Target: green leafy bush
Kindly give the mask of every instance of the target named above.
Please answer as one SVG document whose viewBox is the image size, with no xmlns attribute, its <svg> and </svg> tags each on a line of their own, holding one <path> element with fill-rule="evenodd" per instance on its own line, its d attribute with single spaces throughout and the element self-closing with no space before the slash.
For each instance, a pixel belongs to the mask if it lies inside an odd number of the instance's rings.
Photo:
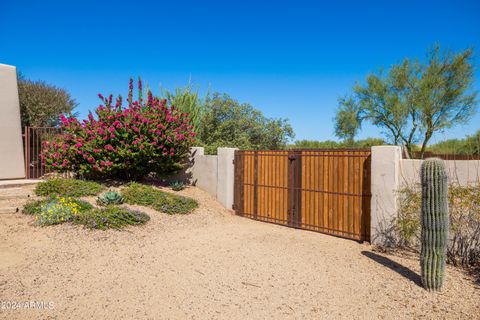
<svg viewBox="0 0 480 320">
<path fill-rule="evenodd" d="M 116 204 L 122 204 L 124 201 L 123 197 L 117 192 L 115 191 L 109 191 L 97 197 L 97 204 L 104 206 Z"/>
<path fill-rule="evenodd" d="M 156 189 L 151 186 L 144 185 L 137 183 L 132 183 L 121 191 L 126 203 L 147 206 L 151 207 L 156 210 L 169 214 L 186 214 L 198 207 L 198 203 L 193 199 L 181 196 L 169 194 Z"/>
<path fill-rule="evenodd" d="M 480 200 L 480 184 L 468 186 L 449 185 L 449 203 L 450 225 L 449 240 L 447 248 L 447 262 L 455 265 L 470 266 L 480 266 Z M 420 229 L 421 191 L 418 187 L 407 187 L 400 191 L 400 195 L 399 217 L 396 222 L 396 229 L 399 242 L 411 248 L 419 249 Z"/>
<path fill-rule="evenodd" d="M 101 192 L 105 188 L 100 184 L 95 182 L 89 181 L 80 180 L 72 179 L 63 179 L 52 179 L 42 182 L 38 184 L 35 190 L 35 194 L 42 196 L 51 196 L 55 195 L 75 197 L 90 196 L 95 195 Z"/>
<path fill-rule="evenodd" d="M 36 223 L 40 225 L 50 225 L 59 224 L 65 222 L 72 221 L 75 216 L 84 210 L 92 209 L 92 206 L 87 203 L 80 200 L 73 199 L 69 197 L 59 197 L 57 198 L 53 198 L 41 204 L 39 208 L 39 211 L 36 215 Z"/>
<path fill-rule="evenodd" d="M 172 181 L 170 184 L 170 188 L 171 186 L 172 190 L 176 191 L 180 191 L 184 189 L 185 189 L 185 184 L 181 181 L 175 180 L 177 181 Z"/>
<path fill-rule="evenodd" d="M 400 246 L 412 247 L 416 247 L 419 241 L 420 217 L 419 219 L 421 204 L 421 192 L 415 188 L 404 188 L 399 191 L 400 205 L 396 222 L 396 230 L 399 235 L 398 239 Z"/>
<path fill-rule="evenodd" d="M 74 223 L 83 225 L 89 228 L 105 230 L 110 228 L 115 229 L 121 229 L 129 225 L 139 225 L 144 224 L 150 220 L 150 217 L 145 213 L 124 208 L 117 206 L 109 206 L 105 208 L 97 209 L 97 208 L 76 214 L 74 219 Z"/>
</svg>

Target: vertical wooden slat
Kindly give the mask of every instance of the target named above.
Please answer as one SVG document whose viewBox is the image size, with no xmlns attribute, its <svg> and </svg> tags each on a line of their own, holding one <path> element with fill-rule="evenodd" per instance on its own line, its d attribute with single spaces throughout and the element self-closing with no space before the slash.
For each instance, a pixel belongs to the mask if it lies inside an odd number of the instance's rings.
<svg viewBox="0 0 480 320">
<path fill-rule="evenodd" d="M 266 202 L 268 211 L 268 216 L 270 219 L 274 219 L 275 215 L 273 209 L 272 200 L 272 196 L 273 188 L 271 188 L 272 182 L 271 184 L 271 179 L 272 173 L 271 175 L 271 170 L 273 166 L 273 157 L 270 156 L 271 152 L 268 152 L 266 158 L 268 160 L 267 163 L 268 164 L 266 170 L 267 190 L 267 200 Z"/>
<path fill-rule="evenodd" d="M 347 161 L 347 184 L 348 184 L 347 191 L 350 195 L 353 191 L 352 184 L 352 167 L 351 163 L 353 158 L 349 156 L 353 154 L 354 153 L 348 152 L 347 153 L 348 156 Z M 353 197 L 349 195 L 348 200 L 348 209 L 347 213 L 348 215 L 348 219 L 347 217 L 348 222 L 347 227 L 348 225 L 347 232 L 350 234 L 352 234 L 354 230 L 353 227 L 353 209 L 352 205 L 353 201 Z"/>
<path fill-rule="evenodd" d="M 254 197 L 253 212 L 254 218 L 257 219 L 258 211 L 258 151 L 255 151 L 254 156 L 254 182 L 253 181 L 254 185 L 253 196 Z"/>
<path fill-rule="evenodd" d="M 329 156 L 333 153 L 329 152 L 328 151 L 329 158 L 328 156 L 329 161 L 328 172 L 327 171 L 328 179 L 328 191 L 332 191 L 333 189 L 333 174 L 332 176 L 333 169 L 333 157 Z M 329 199 L 328 203 L 329 217 L 329 221 L 328 228 L 330 229 L 334 229 L 334 223 L 333 218 L 334 220 L 333 211 L 333 197 L 331 193 L 328 193 Z"/>
<path fill-rule="evenodd" d="M 319 191 L 318 196 L 317 217 L 317 221 L 318 225 L 321 227 L 321 231 L 325 227 L 323 215 L 323 201 L 324 193 Z M 324 157 L 318 157 L 318 166 L 316 174 L 318 183 L 317 186 L 318 190 L 323 191 L 323 167 Z"/>
<path fill-rule="evenodd" d="M 306 201 L 302 201 L 303 206 L 302 207 L 302 222 L 304 221 L 305 224 L 309 224 L 310 205 L 311 193 L 312 192 L 308 191 L 311 187 L 310 185 L 309 172 L 310 165 L 309 164 L 310 160 L 309 153 L 308 151 L 302 153 L 302 174 L 304 175 L 302 180 L 302 184 L 306 187 L 303 188 L 308 190 L 302 193 L 302 198 L 306 199 L 304 200 Z"/>
<path fill-rule="evenodd" d="M 317 178 L 316 169 L 318 157 L 313 153 L 311 158 L 312 160 L 312 189 L 314 190 L 312 193 L 313 198 L 312 201 L 312 213 L 311 222 L 313 226 L 317 229 L 318 227 L 317 218 L 317 201 L 319 192 L 318 191 L 317 182 Z"/>
<path fill-rule="evenodd" d="M 357 237 L 359 233 L 360 235 L 361 221 L 361 215 L 360 200 L 361 200 L 359 196 L 355 196 L 355 228 L 354 232 Z M 360 173 L 361 159 L 360 157 L 355 157 L 355 175 L 354 173 L 355 179 L 355 189 L 356 187 L 355 193 L 358 194 L 361 192 L 361 177 Z"/>
<path fill-rule="evenodd" d="M 282 203 L 283 209 L 283 215 L 284 213 L 283 219 L 285 224 L 288 224 L 288 197 L 289 193 L 288 186 L 288 154 L 282 156 L 282 186 L 287 188 L 283 190 L 283 195 L 282 199 L 283 199 Z"/>
<path fill-rule="evenodd" d="M 302 196 L 302 192 L 301 188 L 302 184 L 302 164 L 303 160 L 302 157 L 302 153 L 301 151 L 296 153 L 295 163 L 295 191 L 296 195 L 295 202 L 296 200 L 295 207 L 295 217 L 296 227 L 300 227 L 302 223 L 302 202 L 301 200 Z"/>
<path fill-rule="evenodd" d="M 309 182 L 310 188 L 311 190 L 315 190 L 315 157 L 312 151 L 308 153 L 309 162 L 308 162 L 310 167 L 308 171 L 309 173 Z M 315 222 L 315 199 L 317 196 L 317 192 L 315 191 L 310 191 L 310 207 L 308 211 L 308 224 L 316 227 Z"/>
</svg>

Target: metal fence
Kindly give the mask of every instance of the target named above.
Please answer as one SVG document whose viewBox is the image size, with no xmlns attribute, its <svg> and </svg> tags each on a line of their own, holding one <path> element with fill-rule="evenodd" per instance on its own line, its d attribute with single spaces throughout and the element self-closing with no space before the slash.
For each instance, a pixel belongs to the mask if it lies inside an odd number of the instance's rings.
<svg viewBox="0 0 480 320">
<path fill-rule="evenodd" d="M 26 178 L 29 179 L 38 179 L 42 177 L 49 172 L 41 160 L 42 142 L 50 140 L 57 134 L 61 133 L 61 130 L 59 128 L 51 127 L 25 127 L 23 135 L 24 143 L 25 166 Z"/>
</svg>

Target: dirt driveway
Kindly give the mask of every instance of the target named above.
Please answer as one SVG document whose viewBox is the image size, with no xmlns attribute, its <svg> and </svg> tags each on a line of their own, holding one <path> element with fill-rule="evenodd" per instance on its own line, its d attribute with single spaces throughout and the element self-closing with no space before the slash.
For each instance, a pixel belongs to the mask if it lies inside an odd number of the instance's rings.
<svg viewBox="0 0 480 320">
<path fill-rule="evenodd" d="M 284 318 L 341 319 L 458 318 L 471 319 L 480 318 L 480 289 L 462 272 L 449 267 L 444 292 L 435 294 L 429 293 L 418 286 L 418 258 L 392 256 L 372 252 L 368 245 L 311 232 L 292 229 L 233 216 L 203 192 L 191 187 L 182 193 L 200 199 L 201 207 L 189 216 L 170 216 L 149 212 L 152 219 L 145 227 L 133 227 L 125 231 L 92 231 L 69 225 L 42 228 L 31 226 L 31 218 L 20 214 L 0 215 L 0 302 L 37 301 L 52 302 L 53 309 L 0 310 L 0 318 L 11 319 L 57 318 L 62 319 L 209 319 L 280 319 Z"/>
</svg>

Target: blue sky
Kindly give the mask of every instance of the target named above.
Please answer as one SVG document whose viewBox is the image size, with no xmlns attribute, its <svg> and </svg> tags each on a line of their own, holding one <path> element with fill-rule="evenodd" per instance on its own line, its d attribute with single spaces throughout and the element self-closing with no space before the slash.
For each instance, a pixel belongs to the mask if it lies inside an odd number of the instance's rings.
<svg viewBox="0 0 480 320">
<path fill-rule="evenodd" d="M 472 46 L 476 51 L 476 66 L 480 61 L 480 6 L 478 1 L 273 1 L 153 1 L 40 1 L 2 0 L 0 14 L 0 63 L 14 65 L 30 79 L 41 79 L 69 90 L 79 104 L 78 110 L 82 116 L 99 104 L 97 93 L 125 94 L 130 76 L 141 76 L 156 93 L 160 85 L 172 89 L 186 84 L 189 79 L 204 92 L 210 87 L 212 91 L 226 92 L 241 102 L 249 102 L 270 117 L 289 118 L 298 139 L 333 139 L 333 119 L 338 96 L 348 93 L 356 81 L 361 81 L 368 73 L 400 61 L 405 57 L 424 57 L 427 48 L 437 42 L 456 51 Z M 480 129 L 480 113 L 469 124 L 438 134 L 434 140 L 463 136 Z M 377 136 L 381 133 L 375 128 L 366 125 L 358 137 Z M 477 71 L 475 89 L 480 90 Z"/>
</svg>

